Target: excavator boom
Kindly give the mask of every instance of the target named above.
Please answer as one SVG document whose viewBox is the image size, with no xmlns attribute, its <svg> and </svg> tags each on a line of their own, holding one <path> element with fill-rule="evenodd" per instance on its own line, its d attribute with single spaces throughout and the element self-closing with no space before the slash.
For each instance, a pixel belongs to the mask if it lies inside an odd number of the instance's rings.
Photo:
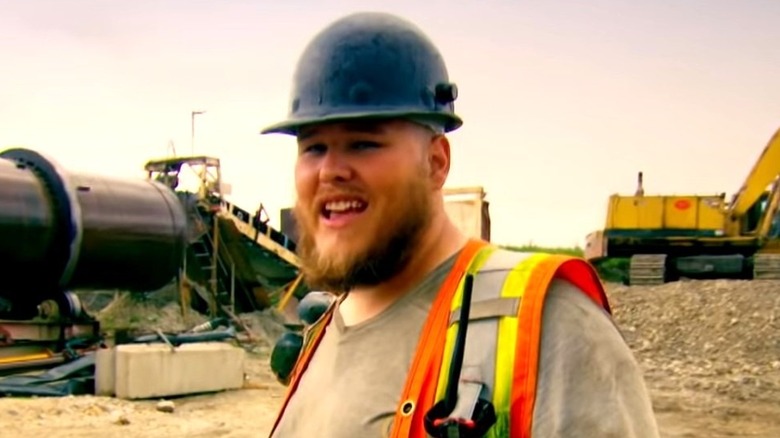
<svg viewBox="0 0 780 438">
<path fill-rule="evenodd" d="M 732 220 L 742 217 L 764 193 L 769 185 L 780 175 L 780 129 L 778 129 L 765 148 L 738 192 L 729 207 L 729 215 Z"/>
</svg>

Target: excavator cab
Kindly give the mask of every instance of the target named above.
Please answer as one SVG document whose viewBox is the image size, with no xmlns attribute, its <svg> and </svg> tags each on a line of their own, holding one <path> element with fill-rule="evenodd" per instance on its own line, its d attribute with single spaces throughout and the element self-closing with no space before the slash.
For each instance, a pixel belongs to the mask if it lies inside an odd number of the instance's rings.
<svg viewBox="0 0 780 438">
<path fill-rule="evenodd" d="M 770 192 L 765 192 L 760 197 L 745 213 L 742 225 L 741 234 L 744 235 L 750 235 L 755 234 L 759 231 L 759 227 L 762 219 L 766 213 L 769 203 Z"/>
</svg>

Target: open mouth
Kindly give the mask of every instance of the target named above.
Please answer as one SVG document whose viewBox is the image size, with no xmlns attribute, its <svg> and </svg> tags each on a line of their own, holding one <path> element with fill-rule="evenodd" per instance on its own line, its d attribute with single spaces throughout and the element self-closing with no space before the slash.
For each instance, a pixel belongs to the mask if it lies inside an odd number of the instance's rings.
<svg viewBox="0 0 780 438">
<path fill-rule="evenodd" d="M 348 215 L 357 214 L 361 213 L 366 210 L 368 203 L 364 201 L 356 199 L 347 199 L 343 200 L 338 200 L 325 202 L 322 207 L 321 214 L 324 218 L 329 220 Z"/>
</svg>

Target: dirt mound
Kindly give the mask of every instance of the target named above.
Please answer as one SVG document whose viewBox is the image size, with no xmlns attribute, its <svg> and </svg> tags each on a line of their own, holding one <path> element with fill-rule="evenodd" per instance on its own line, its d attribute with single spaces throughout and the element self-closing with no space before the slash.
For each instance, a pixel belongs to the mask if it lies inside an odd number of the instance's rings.
<svg viewBox="0 0 780 438">
<path fill-rule="evenodd" d="M 254 336 L 258 337 L 266 349 L 271 349 L 276 342 L 284 333 L 287 329 L 285 327 L 285 321 L 282 315 L 274 309 L 264 309 L 266 310 L 249 313 L 245 313 L 238 316 Z"/>
<path fill-rule="evenodd" d="M 626 339 L 646 373 L 649 386 L 659 389 L 675 389 L 686 388 L 732 399 L 777 402 L 780 396 L 780 281 L 751 281 L 715 280 L 711 281 L 682 281 L 656 286 L 628 286 L 608 284 L 608 291 L 613 307 L 613 313 Z"/>
<path fill-rule="evenodd" d="M 149 295 L 125 293 L 117 293 L 113 300 L 97 312 L 91 312 L 101 324 L 101 328 L 105 330 L 125 329 L 135 331 L 152 333 L 157 329 L 166 332 L 179 332 L 187 330 L 196 325 L 205 322 L 208 318 L 193 311 L 183 313 L 181 307 L 175 300 L 163 300 L 158 297 L 151 299 Z"/>
<path fill-rule="evenodd" d="M 194 309 L 183 313 L 179 301 L 179 297 L 174 288 L 167 288 L 155 293 L 141 294 L 108 291 L 104 292 L 94 292 L 79 296 L 90 313 L 99 321 L 103 330 L 109 332 L 116 330 L 128 330 L 136 334 L 153 333 L 157 330 L 170 333 L 183 332 L 210 320 L 209 316 L 198 313 Z M 284 317 L 274 309 L 265 310 L 237 315 L 242 323 L 231 322 L 240 331 L 249 330 L 249 336 L 240 336 L 245 346 L 251 351 L 261 353 L 269 353 L 276 341 L 286 330 Z M 254 341 L 246 343 L 250 339 Z"/>
</svg>

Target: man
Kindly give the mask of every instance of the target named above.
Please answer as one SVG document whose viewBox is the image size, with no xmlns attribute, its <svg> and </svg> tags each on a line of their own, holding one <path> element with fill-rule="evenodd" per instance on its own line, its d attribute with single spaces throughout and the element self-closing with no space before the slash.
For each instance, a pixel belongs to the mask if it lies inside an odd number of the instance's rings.
<svg viewBox="0 0 780 438">
<path fill-rule="evenodd" d="M 479 436 L 519 436 L 657 437 L 650 401 L 635 360 L 608 316 L 608 305 L 600 284 L 585 262 L 542 255 L 513 254 L 463 236 L 445 213 L 442 192 L 450 168 L 451 150 L 446 135 L 463 124 L 453 109 L 457 94 L 438 50 L 420 30 L 405 20 L 387 14 L 357 13 L 340 19 L 318 34 L 302 54 L 295 74 L 289 119 L 262 131 L 297 136 L 298 154 L 295 170 L 297 199 L 294 211 L 300 234 L 298 250 L 309 287 L 334 293 L 339 298 L 309 334 L 272 437 L 372 437 Z"/>
</svg>

